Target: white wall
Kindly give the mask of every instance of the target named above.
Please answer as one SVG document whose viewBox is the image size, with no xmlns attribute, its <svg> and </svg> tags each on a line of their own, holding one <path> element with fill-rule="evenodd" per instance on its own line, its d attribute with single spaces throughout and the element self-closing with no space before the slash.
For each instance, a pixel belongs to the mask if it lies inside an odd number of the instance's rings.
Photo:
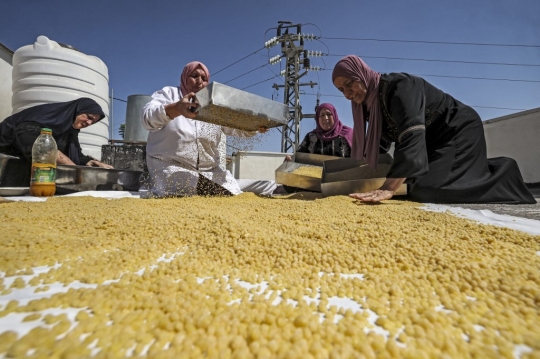
<svg viewBox="0 0 540 359">
<path fill-rule="evenodd" d="M 516 160 L 519 166 L 522 175 L 526 183 L 533 183 L 540 182 L 540 107 L 532 110 L 522 112 L 506 116 L 484 121 L 484 128 L 486 140 L 488 158 L 503 156 L 512 158 Z"/>
<path fill-rule="evenodd" d="M 286 153 L 272 152 L 258 152 L 253 151 L 249 152 L 238 152 L 232 156 L 231 162 L 228 169 L 236 179 L 275 180 L 275 170 L 283 163 Z"/>
<path fill-rule="evenodd" d="M 4 120 L 7 117 L 11 115 L 12 111 L 12 106 L 11 102 L 12 96 L 12 53 L 5 49 L 4 47 L 0 46 L 0 122 Z"/>
</svg>

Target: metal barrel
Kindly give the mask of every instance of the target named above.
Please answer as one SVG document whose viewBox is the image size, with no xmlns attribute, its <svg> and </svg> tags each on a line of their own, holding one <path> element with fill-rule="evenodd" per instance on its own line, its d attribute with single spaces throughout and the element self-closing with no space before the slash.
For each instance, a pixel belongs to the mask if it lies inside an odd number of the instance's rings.
<svg viewBox="0 0 540 359">
<path fill-rule="evenodd" d="M 125 128 L 124 141 L 132 141 L 134 142 L 139 141 L 146 142 L 148 137 L 148 132 L 141 124 L 143 107 L 151 100 L 151 96 L 147 95 L 130 95 L 127 100 L 126 119 L 125 124 Z"/>
</svg>

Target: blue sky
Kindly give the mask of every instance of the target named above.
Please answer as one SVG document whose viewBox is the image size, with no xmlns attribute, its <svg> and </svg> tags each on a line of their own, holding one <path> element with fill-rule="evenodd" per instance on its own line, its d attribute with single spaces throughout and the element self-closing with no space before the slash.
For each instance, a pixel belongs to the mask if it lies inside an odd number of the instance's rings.
<svg viewBox="0 0 540 359">
<path fill-rule="evenodd" d="M 336 106 L 340 119 L 346 124 L 352 126 L 350 103 L 341 97 L 331 82 L 331 70 L 342 55 L 358 54 L 375 70 L 381 72 L 406 72 L 424 76 L 426 80 L 463 102 L 473 106 L 485 120 L 540 106 L 540 0 L 454 0 L 450 1 L 424 0 L 417 1 L 359 0 L 310 1 L 306 0 L 263 0 L 193 1 L 95 0 L 89 1 L 69 0 L 0 0 L 0 42 L 13 50 L 34 43 L 39 35 L 74 46 L 83 52 L 101 58 L 108 67 L 111 87 L 116 98 L 125 99 L 132 94 L 150 94 L 167 85 L 178 86 L 180 72 L 186 63 L 195 60 L 205 62 L 212 74 L 262 48 L 265 41 L 276 35 L 277 21 L 284 20 L 303 25 L 302 31 L 323 37 L 320 41 L 306 41 L 306 49 L 328 53 L 325 57 L 312 59 L 312 65 L 330 70 L 310 73 L 302 80 L 319 82 L 314 89 L 305 86 L 301 101 L 305 113 L 313 113 L 317 92 L 321 93 L 321 102 L 331 102 Z M 241 89 L 269 78 L 280 72 L 280 65 L 268 65 L 230 82 L 230 80 L 267 63 L 269 57 L 279 54 L 279 47 L 263 49 L 231 67 L 211 76 L 211 80 Z M 272 87 L 273 83 L 283 84 L 282 77 L 275 77 L 245 90 L 264 97 L 283 102 L 283 90 L 275 91 Z M 274 128 L 251 150 L 280 151 L 281 134 Z M 125 121 L 125 102 L 114 101 L 114 127 Z M 301 126 L 301 137 L 315 127 L 314 119 L 303 119 Z M 399 40 L 395 41 L 339 40 L 335 38 Z M 530 45 L 526 46 L 485 46 L 480 44 Z M 446 42 L 478 44 L 474 45 L 442 44 Z"/>
</svg>

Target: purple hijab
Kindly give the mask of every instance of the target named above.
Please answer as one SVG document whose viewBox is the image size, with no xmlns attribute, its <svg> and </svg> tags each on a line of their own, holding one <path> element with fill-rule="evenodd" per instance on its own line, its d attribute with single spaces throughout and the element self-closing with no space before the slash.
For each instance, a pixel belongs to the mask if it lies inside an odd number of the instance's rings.
<svg viewBox="0 0 540 359">
<path fill-rule="evenodd" d="M 183 97 L 193 91 L 193 89 L 188 87 L 187 79 L 196 69 L 201 68 L 205 73 L 207 77 L 207 81 L 210 82 L 210 74 L 208 68 L 202 63 L 197 61 L 193 61 L 185 65 L 182 73 L 180 79 L 180 88 Z"/>
<path fill-rule="evenodd" d="M 354 124 L 353 133 L 353 143 L 351 157 L 358 159 L 365 159 L 369 166 L 376 168 L 378 157 L 383 120 L 378 93 L 380 74 L 368 67 L 366 63 L 357 56 L 353 55 L 348 55 L 340 60 L 335 66 L 332 75 L 332 82 L 337 77 L 342 77 L 363 83 L 367 90 L 366 97 L 361 105 L 351 101 Z M 369 118 L 365 119 L 363 109 L 364 105 L 369 113 Z M 370 124 L 366 135 L 366 122 Z"/>
<path fill-rule="evenodd" d="M 316 129 L 312 131 L 316 135 L 319 140 L 330 141 L 335 139 L 340 136 L 346 139 L 350 147 L 352 148 L 352 143 L 353 129 L 347 126 L 343 125 L 338 116 L 335 108 L 332 104 L 328 103 L 324 103 L 319 105 L 316 111 Z M 322 109 L 328 109 L 332 113 L 334 121 L 334 125 L 330 130 L 326 131 L 320 126 L 319 121 L 319 116 Z"/>
</svg>

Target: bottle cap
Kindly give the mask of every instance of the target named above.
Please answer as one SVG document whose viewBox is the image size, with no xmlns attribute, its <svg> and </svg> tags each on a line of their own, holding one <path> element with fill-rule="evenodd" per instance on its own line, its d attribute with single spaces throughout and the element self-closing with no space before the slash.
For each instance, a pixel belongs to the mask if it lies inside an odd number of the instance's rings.
<svg viewBox="0 0 540 359">
<path fill-rule="evenodd" d="M 41 133 L 51 133 L 52 135 L 52 130 L 48 128 L 42 128 L 41 131 Z"/>
</svg>

